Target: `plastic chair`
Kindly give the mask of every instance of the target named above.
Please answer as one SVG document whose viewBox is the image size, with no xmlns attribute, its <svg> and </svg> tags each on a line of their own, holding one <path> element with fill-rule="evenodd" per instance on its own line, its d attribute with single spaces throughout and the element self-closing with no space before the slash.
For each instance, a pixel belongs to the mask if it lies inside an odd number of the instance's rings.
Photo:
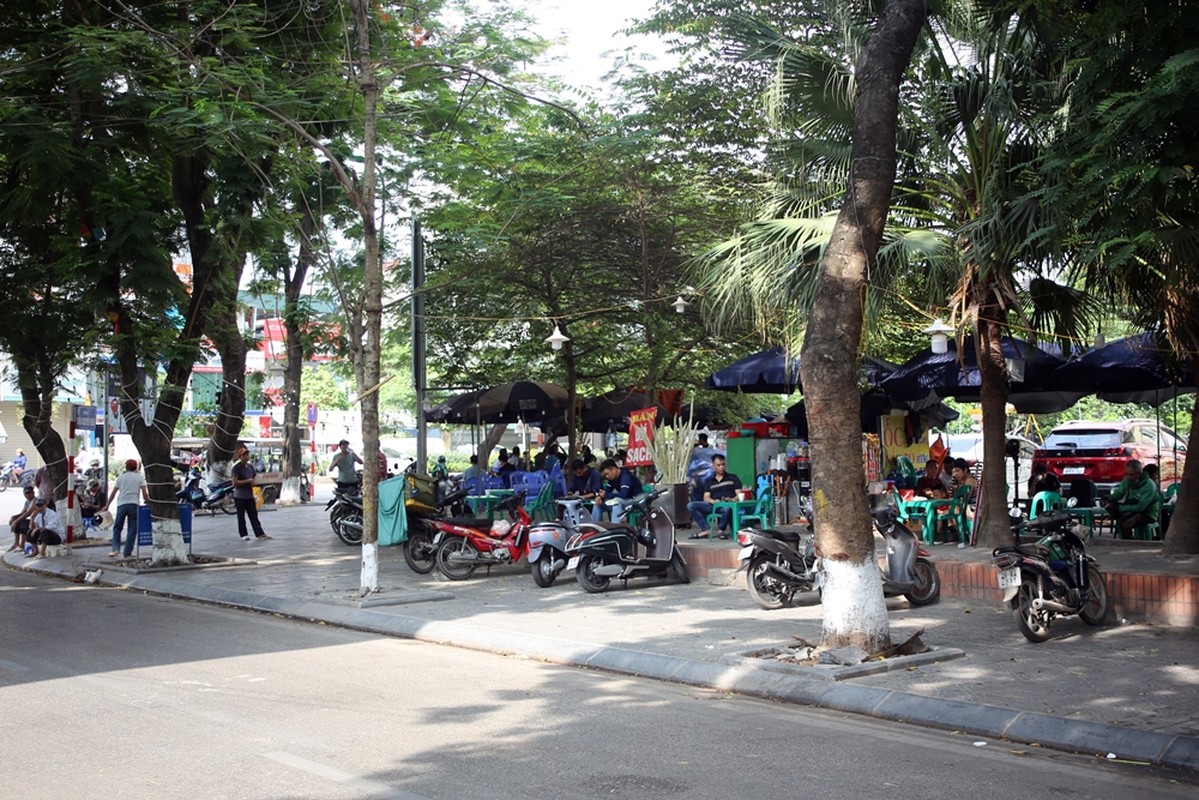
<svg viewBox="0 0 1199 800">
<path fill-rule="evenodd" d="M 547 480 L 541 486 L 532 502 L 526 504 L 526 511 L 530 517 L 536 519 L 539 514 L 541 519 L 554 520 L 557 516 L 557 510 L 553 495 L 553 484 Z"/>
<path fill-rule="evenodd" d="M 773 519 L 773 491 L 769 484 L 762 486 L 760 482 L 757 497 L 757 504 L 751 512 L 740 514 L 740 521 L 743 527 L 751 520 L 757 520 L 761 527 L 767 528 L 771 527 Z"/>
<path fill-rule="evenodd" d="M 1041 514 L 1047 513 L 1054 510 L 1065 509 L 1065 503 L 1061 495 L 1056 492 L 1043 491 L 1037 493 L 1033 498 L 1030 507 L 1029 520 L 1034 520 Z"/>
<path fill-rule="evenodd" d="M 948 506 L 945 511 L 937 514 L 936 519 L 936 527 L 939 528 L 941 522 L 949 522 L 954 526 L 958 534 L 959 543 L 968 543 L 971 535 L 971 525 L 968 513 L 968 507 L 973 489 L 967 485 L 957 487 L 952 497 L 948 499 Z"/>
</svg>

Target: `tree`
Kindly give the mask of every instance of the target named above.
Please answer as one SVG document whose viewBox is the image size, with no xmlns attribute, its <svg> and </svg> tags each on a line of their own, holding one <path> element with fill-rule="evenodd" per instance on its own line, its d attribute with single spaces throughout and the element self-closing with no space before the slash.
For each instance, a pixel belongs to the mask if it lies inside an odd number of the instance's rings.
<svg viewBox="0 0 1199 800">
<path fill-rule="evenodd" d="M 867 283 L 868 269 L 881 244 L 896 172 L 896 137 L 899 109 L 899 89 L 928 12 L 925 0 L 900 0 L 886 4 L 857 68 L 852 147 L 852 176 L 816 281 L 815 298 L 801 356 L 801 375 L 805 388 L 812 454 L 817 549 L 825 564 L 823 646 L 855 644 L 872 653 L 890 645 L 888 620 L 874 557 L 873 529 L 867 511 L 860 447 L 859 402 L 846 402 L 847 397 L 857 398 L 857 360 L 862 328 L 862 296 Z"/>
</svg>

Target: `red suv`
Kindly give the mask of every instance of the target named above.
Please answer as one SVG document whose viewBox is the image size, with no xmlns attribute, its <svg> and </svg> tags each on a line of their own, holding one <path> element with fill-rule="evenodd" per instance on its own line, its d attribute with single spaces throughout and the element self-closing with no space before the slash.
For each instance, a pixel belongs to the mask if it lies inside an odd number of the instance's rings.
<svg viewBox="0 0 1199 800">
<path fill-rule="evenodd" d="M 1034 455 L 1033 467 L 1042 463 L 1066 485 L 1073 479 L 1087 478 L 1102 492 L 1110 491 L 1123 479 L 1127 461 L 1135 459 L 1145 464 L 1158 464 L 1160 468 L 1160 486 L 1164 490 L 1171 484 L 1181 480 L 1186 454 L 1186 444 L 1170 430 L 1152 420 L 1134 419 L 1116 422 L 1071 421 L 1054 428 Z"/>
</svg>

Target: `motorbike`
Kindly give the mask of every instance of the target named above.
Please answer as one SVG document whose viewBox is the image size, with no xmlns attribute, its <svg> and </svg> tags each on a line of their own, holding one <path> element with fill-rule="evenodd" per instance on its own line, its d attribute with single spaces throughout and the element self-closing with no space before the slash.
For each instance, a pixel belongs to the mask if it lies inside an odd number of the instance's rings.
<svg viewBox="0 0 1199 800">
<path fill-rule="evenodd" d="M 565 551 L 566 545 L 575 530 L 584 520 L 581 510 L 582 499 L 575 497 L 556 498 L 556 503 L 563 507 L 562 519 L 558 521 L 535 522 L 529 530 L 529 548 L 527 559 L 532 567 L 533 580 L 538 587 L 545 588 L 552 586 L 559 574 L 565 569 L 569 559 Z"/>
<path fill-rule="evenodd" d="M 491 566 L 517 563 L 529 553 L 528 531 L 532 520 L 524 508 L 524 495 L 518 492 L 496 507 L 507 512 L 509 518 L 495 521 L 480 519 L 432 519 L 431 524 L 435 528 L 436 564 L 441 573 L 450 580 L 464 580 L 472 576 L 479 566 L 486 566 L 489 572 Z"/>
<path fill-rule="evenodd" d="M 187 473 L 181 487 L 176 494 L 179 504 L 192 504 L 194 513 L 205 509 L 214 515 L 218 509 L 229 515 L 237 513 L 232 494 L 234 488 L 231 481 L 224 481 L 205 488 L 204 480 L 199 467 L 192 467 Z"/>
<path fill-rule="evenodd" d="M 419 574 L 426 574 L 432 571 L 436 565 L 437 545 L 435 541 L 437 532 L 433 521 L 446 518 L 447 512 L 452 519 L 463 519 L 468 508 L 465 504 L 465 499 L 469 494 L 469 489 L 438 483 L 436 489 L 437 497 L 435 510 L 430 511 L 428 507 L 416 502 L 406 504 L 408 528 L 407 538 L 402 544 L 402 552 L 407 566 Z"/>
<path fill-rule="evenodd" d="M 885 541 L 886 551 L 884 563 L 879 565 L 884 597 L 904 596 L 912 606 L 922 606 L 934 603 L 939 599 L 941 585 L 938 571 L 931 560 L 931 553 L 923 547 L 918 537 L 906 526 L 899 521 L 897 509 L 889 505 L 881 505 L 871 509 L 871 517 L 875 528 Z M 823 563 L 817 558 L 817 590 L 822 596 L 823 576 Z"/>
<path fill-rule="evenodd" d="M 610 523 L 582 522 L 567 544 L 566 553 L 570 558 L 566 568 L 576 570 L 576 578 L 581 588 L 588 593 L 600 593 L 607 589 L 612 578 L 618 578 L 626 584 L 629 578 L 640 576 L 656 578 L 672 573 L 682 584 L 690 583 L 690 578 L 685 560 L 675 541 L 675 527 L 668 514 L 661 509 L 652 507 L 652 502 L 666 493 L 662 488 L 638 495 L 628 506 L 627 520 L 636 512 L 640 515 L 639 527 L 635 528 L 627 521 Z"/>
<path fill-rule="evenodd" d="M 333 496 L 325 506 L 329 516 L 329 521 L 333 531 L 342 542 L 348 545 L 360 545 L 362 540 L 363 516 L 363 508 L 361 490 L 356 486 L 345 487 L 337 486 L 334 490 Z"/>
<path fill-rule="evenodd" d="M 1043 536 L 1036 543 L 1004 546 L 994 549 L 992 563 L 999 569 L 998 586 L 1004 591 L 1003 602 L 1010 605 L 1018 629 L 1030 642 L 1039 643 L 1049 638 L 1051 621 L 1056 617 L 1078 615 L 1086 625 L 1096 626 L 1101 624 L 1107 612 L 1108 604 L 1105 579 L 1094 558 L 1088 555 L 1077 525 L 1072 524 L 1068 511 L 1060 510 L 1044 514 L 1029 522 L 1017 524 Z M 1013 509 L 1013 518 L 1020 515 L 1019 509 Z"/>
<path fill-rule="evenodd" d="M 0 466 L 0 492 L 4 491 L 11 485 L 18 485 L 20 480 L 15 473 L 16 465 L 14 462 L 10 461 Z M 32 470 L 25 470 L 26 473 L 32 474 Z"/>
<path fill-rule="evenodd" d="M 804 538 L 798 532 L 745 528 L 737 533 L 738 543 L 742 545 L 739 570 L 746 570 L 747 589 L 755 602 L 764 609 L 773 610 L 790 606 L 796 594 L 813 591 L 816 586 L 818 575 L 817 559 L 814 550 L 814 536 L 810 533 Z"/>
</svg>

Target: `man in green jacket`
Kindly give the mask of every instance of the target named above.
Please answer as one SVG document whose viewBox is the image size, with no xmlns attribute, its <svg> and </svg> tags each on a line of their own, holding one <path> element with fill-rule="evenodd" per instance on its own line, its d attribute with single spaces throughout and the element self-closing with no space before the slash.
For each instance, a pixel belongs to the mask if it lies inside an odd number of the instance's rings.
<svg viewBox="0 0 1199 800">
<path fill-rule="evenodd" d="M 1109 514 L 1116 519 L 1121 538 L 1131 538 L 1134 527 L 1158 521 L 1161 501 L 1159 488 L 1144 472 L 1142 463 L 1137 460 L 1130 460 L 1125 467 L 1125 477 L 1111 493 L 1106 507 Z"/>
</svg>

